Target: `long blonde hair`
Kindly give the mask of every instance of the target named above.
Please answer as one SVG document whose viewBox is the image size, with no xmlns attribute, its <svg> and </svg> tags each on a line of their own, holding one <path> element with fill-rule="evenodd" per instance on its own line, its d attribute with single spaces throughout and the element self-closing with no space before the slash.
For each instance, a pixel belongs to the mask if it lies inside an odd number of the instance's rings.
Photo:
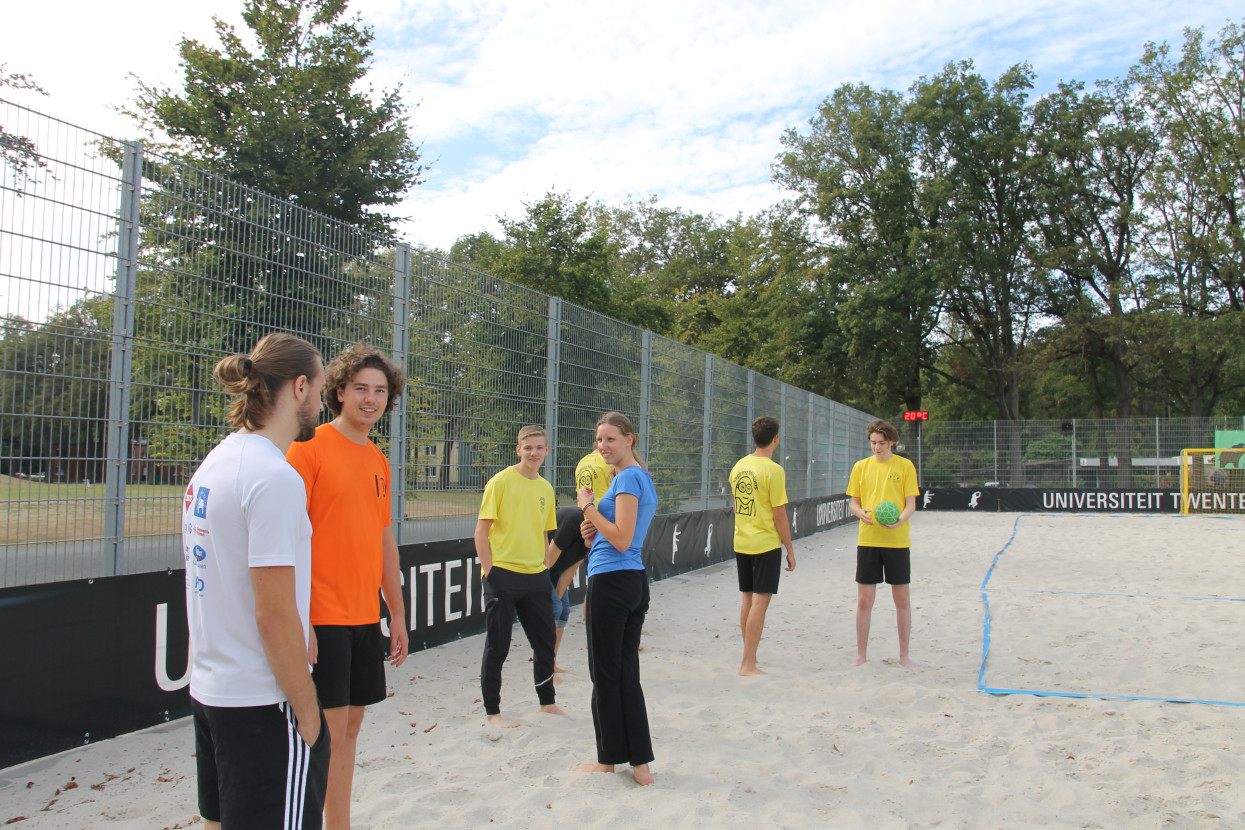
<svg viewBox="0 0 1245 830">
<path fill-rule="evenodd" d="M 631 449 L 635 462 L 643 469 L 647 470 L 647 466 L 639 454 L 638 449 L 638 435 L 630 419 L 622 413 L 615 411 L 610 411 L 601 416 L 596 425 L 597 427 L 608 424 L 617 428 L 624 437 L 628 436 L 632 437 Z"/>
</svg>

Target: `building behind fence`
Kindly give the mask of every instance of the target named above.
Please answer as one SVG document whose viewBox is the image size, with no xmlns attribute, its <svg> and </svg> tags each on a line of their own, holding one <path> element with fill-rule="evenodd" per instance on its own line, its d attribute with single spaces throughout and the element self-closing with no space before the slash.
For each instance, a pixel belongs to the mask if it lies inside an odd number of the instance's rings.
<svg viewBox="0 0 1245 830">
<path fill-rule="evenodd" d="M 0 206 L 0 475 L 0 587 L 183 567 L 179 525 L 185 485 L 198 462 L 225 433 L 225 398 L 210 374 L 220 356 L 249 350 L 264 333 L 279 329 L 305 336 L 329 359 L 348 344 L 363 339 L 391 352 L 406 368 L 410 383 L 379 437 L 393 465 L 394 524 L 400 544 L 470 537 L 484 481 L 514 459 L 515 433 L 522 423 L 546 424 L 553 448 L 544 473 L 569 502 L 574 464 L 592 445 L 595 421 L 604 410 L 621 410 L 634 420 L 666 514 L 727 505 L 726 477 L 734 460 L 751 449 L 749 423 L 754 416 L 773 413 L 784 424 L 780 453 L 792 499 L 844 492 L 852 461 L 867 453 L 866 414 L 763 376 L 669 339 L 324 217 L 131 143 L 123 143 L 0 99 L 3 162 Z"/>
</svg>

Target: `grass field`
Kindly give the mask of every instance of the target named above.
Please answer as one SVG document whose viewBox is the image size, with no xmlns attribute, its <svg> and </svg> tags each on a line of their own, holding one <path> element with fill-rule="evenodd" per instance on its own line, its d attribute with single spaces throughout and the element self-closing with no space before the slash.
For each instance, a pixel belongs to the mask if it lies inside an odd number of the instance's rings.
<svg viewBox="0 0 1245 830">
<path fill-rule="evenodd" d="M 105 511 L 109 507 L 102 483 L 93 483 L 89 488 L 83 483 L 50 483 L 0 476 L 0 545 L 46 541 L 67 541 L 97 539 L 103 537 Z M 126 488 L 125 522 L 127 536 L 178 534 L 185 485 L 130 484 Z M 410 520 L 474 516 L 479 508 L 481 493 L 477 491 L 425 491 L 408 494 L 405 515 Z"/>
</svg>

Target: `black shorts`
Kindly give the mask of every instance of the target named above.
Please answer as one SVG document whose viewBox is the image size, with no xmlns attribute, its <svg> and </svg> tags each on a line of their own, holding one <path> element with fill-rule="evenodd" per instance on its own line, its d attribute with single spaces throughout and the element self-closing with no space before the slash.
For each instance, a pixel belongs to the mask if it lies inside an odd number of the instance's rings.
<svg viewBox="0 0 1245 830">
<path fill-rule="evenodd" d="M 875 585 L 883 581 L 892 585 L 906 585 L 910 583 L 911 572 L 910 559 L 910 548 L 899 548 L 868 546 L 858 546 L 856 582 L 860 584 Z"/>
<path fill-rule="evenodd" d="M 735 556 L 737 567 L 739 591 L 745 593 L 777 594 L 782 564 L 782 549 L 778 548 L 768 552 L 757 554 L 744 554 L 736 552 Z"/>
<path fill-rule="evenodd" d="M 352 626 L 330 625 L 314 625 L 318 648 L 317 662 L 313 666 L 312 674 L 321 706 L 326 709 L 348 706 L 367 706 L 384 700 L 386 696 L 384 653 L 387 645 L 378 623 Z"/>
<path fill-rule="evenodd" d="M 322 814 L 326 791 L 331 741 L 324 715 L 320 712 L 321 732 L 314 746 L 308 746 L 297 732 L 296 721 L 288 703 L 235 708 L 206 706 L 192 698 L 197 774 L 199 812 L 205 820 L 215 821 L 232 830 L 265 830 L 278 827 L 317 830 L 322 827 Z"/>
</svg>

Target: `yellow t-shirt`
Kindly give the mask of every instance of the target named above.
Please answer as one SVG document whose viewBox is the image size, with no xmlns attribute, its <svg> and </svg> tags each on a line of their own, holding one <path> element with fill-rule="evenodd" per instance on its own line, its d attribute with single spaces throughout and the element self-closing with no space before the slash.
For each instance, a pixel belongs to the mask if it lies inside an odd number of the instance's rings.
<svg viewBox="0 0 1245 830">
<path fill-rule="evenodd" d="M 769 458 L 749 454 L 735 464 L 729 477 L 734 504 L 735 523 L 734 536 L 734 551 L 743 554 L 759 554 L 774 550 L 783 546 L 774 522 L 773 508 L 785 505 L 788 501 L 783 468 Z"/>
<path fill-rule="evenodd" d="M 520 573 L 538 573 L 545 570 L 546 532 L 557 529 L 554 492 L 552 486 L 544 478 L 529 479 L 512 466 L 493 476 L 486 485 L 478 518 L 492 521 L 489 533 L 489 541 L 494 565 Z"/>
<path fill-rule="evenodd" d="M 604 460 L 599 452 L 595 451 L 585 456 L 578 462 L 575 473 L 575 489 L 577 493 L 580 488 L 587 486 L 592 489 L 594 496 L 594 504 L 599 504 L 600 500 L 605 494 L 609 484 L 613 477 L 613 469 Z"/>
<path fill-rule="evenodd" d="M 848 496 L 859 498 L 862 508 L 866 510 L 873 510 L 880 501 L 892 501 L 903 511 L 908 496 L 918 496 L 920 492 L 915 467 L 907 458 L 893 454 L 887 462 L 878 462 L 872 455 L 857 462 L 853 467 L 846 492 Z M 859 522 L 858 544 L 865 546 L 905 548 L 910 546 L 909 533 L 909 520 L 890 527 Z"/>
</svg>

